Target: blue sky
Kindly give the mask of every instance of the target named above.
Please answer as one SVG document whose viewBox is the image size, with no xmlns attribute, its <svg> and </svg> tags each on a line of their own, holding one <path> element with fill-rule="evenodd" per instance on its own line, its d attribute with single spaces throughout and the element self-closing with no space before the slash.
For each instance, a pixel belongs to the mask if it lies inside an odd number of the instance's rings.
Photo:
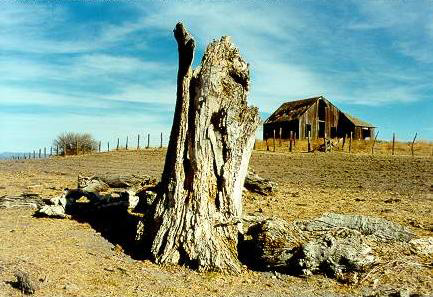
<svg viewBox="0 0 433 297">
<path fill-rule="evenodd" d="M 89 132 L 105 143 L 127 135 L 134 139 L 138 133 L 143 134 L 151 133 L 152 142 L 158 143 L 160 131 L 167 135 L 170 130 L 175 101 L 177 64 L 177 49 L 172 30 L 177 21 L 183 21 L 197 41 L 196 66 L 208 42 L 223 35 L 230 35 L 244 57 L 250 63 L 251 81 L 250 104 L 258 106 L 263 120 L 282 103 L 291 99 L 322 95 L 345 111 L 379 126 L 379 138 L 390 139 L 394 130 L 399 139 L 409 140 L 416 131 L 421 139 L 433 140 L 433 1 L 288 1 L 38 1 L 0 1 L 0 151 L 28 152 L 40 147 L 49 146 L 56 135 L 66 131 Z"/>
</svg>

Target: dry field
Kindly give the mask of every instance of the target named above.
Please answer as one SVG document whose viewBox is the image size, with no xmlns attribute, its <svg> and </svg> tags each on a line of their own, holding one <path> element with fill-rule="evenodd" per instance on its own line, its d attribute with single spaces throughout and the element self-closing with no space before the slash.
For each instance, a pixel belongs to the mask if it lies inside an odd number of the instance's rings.
<svg viewBox="0 0 433 297">
<path fill-rule="evenodd" d="M 228 275 L 216 273 L 197 273 L 185 267 L 174 266 L 160 267 L 147 260 L 137 260 L 124 253 L 121 245 L 109 241 L 88 223 L 69 219 L 61 220 L 31 217 L 34 210 L 26 208 L 0 209 L 0 296 L 21 296 L 20 292 L 11 286 L 16 270 L 28 271 L 40 280 L 40 288 L 35 295 L 41 296 L 337 296 L 363 295 L 368 288 L 406 288 L 424 295 L 433 295 L 433 259 L 414 255 L 410 250 L 398 244 L 389 244 L 376 252 L 381 264 L 362 277 L 358 285 L 351 286 L 337 283 L 333 280 L 321 275 L 305 278 L 246 269 L 241 275 Z M 352 213 L 381 217 L 403 225 L 418 235 L 433 236 L 433 157 L 398 156 L 336 153 L 289 153 L 280 150 L 276 152 L 254 151 L 250 165 L 259 175 L 277 181 L 280 189 L 275 195 L 266 197 L 248 193 L 244 199 L 245 213 L 259 215 L 281 217 L 289 221 L 315 217 L 325 212 Z M 166 150 L 156 150 L 126 151 L 40 160 L 0 161 L 0 197 L 6 195 L 18 195 L 24 192 L 37 193 L 44 197 L 60 194 L 65 187 L 75 187 L 78 173 L 86 175 L 112 173 L 126 174 L 139 173 L 160 177 Z"/>
<path fill-rule="evenodd" d="M 351 148 L 351 152 L 357 154 L 372 154 L 372 148 L 374 143 L 373 154 L 392 156 L 392 148 L 393 146 L 392 141 L 377 140 L 375 143 L 371 138 L 366 140 L 353 140 Z M 433 142 L 422 141 L 416 141 L 413 146 L 413 151 L 415 156 L 433 157 Z M 394 145 L 394 155 L 399 156 L 412 156 L 412 142 L 406 142 L 396 141 Z M 263 151 L 269 150 L 270 151 L 274 151 L 274 139 L 268 139 L 266 146 L 266 141 L 256 140 L 256 150 Z M 332 150 L 339 152 L 344 152 L 349 153 L 349 140 L 346 140 L 344 144 L 342 139 L 333 139 L 332 142 L 336 145 Z M 286 140 L 275 139 L 275 151 L 280 152 L 289 152 L 289 142 Z M 296 145 L 293 145 L 292 150 L 294 152 L 308 152 L 308 140 L 296 140 Z M 311 140 L 311 149 L 313 150 L 323 144 L 323 139 Z"/>
</svg>

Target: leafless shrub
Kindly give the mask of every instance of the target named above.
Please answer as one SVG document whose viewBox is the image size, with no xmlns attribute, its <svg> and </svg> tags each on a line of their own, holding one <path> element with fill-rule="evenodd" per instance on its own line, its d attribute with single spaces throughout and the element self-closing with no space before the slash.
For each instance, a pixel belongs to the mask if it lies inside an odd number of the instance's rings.
<svg viewBox="0 0 433 297">
<path fill-rule="evenodd" d="M 82 133 L 66 132 L 68 133 L 63 133 L 56 138 L 53 142 L 54 146 L 58 148 L 62 155 L 71 155 L 81 153 L 88 153 L 96 150 L 98 145 L 97 141 L 88 133 Z"/>
</svg>

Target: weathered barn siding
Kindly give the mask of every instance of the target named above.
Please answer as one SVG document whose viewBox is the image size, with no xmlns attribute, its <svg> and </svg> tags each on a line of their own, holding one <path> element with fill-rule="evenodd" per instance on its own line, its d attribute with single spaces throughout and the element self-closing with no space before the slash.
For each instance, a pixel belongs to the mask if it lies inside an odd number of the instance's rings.
<svg viewBox="0 0 433 297">
<path fill-rule="evenodd" d="M 306 130 L 306 125 L 311 125 L 311 138 L 315 138 L 317 133 L 317 129 L 318 121 L 317 122 L 318 114 L 318 106 L 317 102 L 313 103 L 310 108 L 300 117 L 299 126 L 299 138 L 302 139 L 308 137 L 307 128 Z"/>
<path fill-rule="evenodd" d="M 307 126 L 311 131 L 311 135 L 312 139 L 322 138 L 324 136 L 333 138 L 349 136 L 352 131 L 353 139 L 363 139 L 366 137 L 374 137 L 374 127 L 370 124 L 341 111 L 325 98 L 321 96 L 317 97 L 288 102 L 280 106 L 264 123 L 263 136 L 264 139 L 272 138 L 275 132 L 275 137 L 286 139 L 290 137 L 290 131 L 296 132 L 296 137 L 300 139 L 304 139 L 308 137 Z"/>
<path fill-rule="evenodd" d="M 310 125 L 311 131 L 311 137 L 314 139 L 321 137 L 319 131 L 320 126 L 319 122 L 323 121 L 325 126 L 323 133 L 326 133 L 327 136 L 331 136 L 331 128 L 334 127 L 337 129 L 338 125 L 339 115 L 340 111 L 333 105 L 325 99 L 320 99 L 311 104 L 311 105 L 299 118 L 299 126 L 297 134 L 297 138 L 304 139 L 308 137 L 307 129 L 307 125 Z M 268 125 L 266 130 L 279 129 L 281 125 Z M 324 109 L 323 115 L 319 114 L 319 107 L 325 108 Z M 288 134 L 284 133 L 283 129 L 283 138 L 288 138 Z M 279 135 L 278 130 L 275 135 Z M 273 132 L 270 134 L 273 135 Z"/>
<path fill-rule="evenodd" d="M 336 133 L 331 133 L 332 128 L 336 128 L 334 129 L 337 130 L 340 111 L 335 106 L 325 99 L 324 102 L 326 102 L 327 106 L 325 110 L 326 111 L 325 122 L 325 128 L 326 136 L 329 137 L 338 137 L 338 131 L 334 132 Z"/>
</svg>

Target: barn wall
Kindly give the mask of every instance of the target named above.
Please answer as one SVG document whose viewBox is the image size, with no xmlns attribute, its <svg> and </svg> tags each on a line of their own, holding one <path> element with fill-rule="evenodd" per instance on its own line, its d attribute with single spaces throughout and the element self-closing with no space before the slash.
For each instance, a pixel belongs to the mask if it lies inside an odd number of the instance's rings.
<svg viewBox="0 0 433 297">
<path fill-rule="evenodd" d="M 371 138 L 375 137 L 376 133 L 375 132 L 375 128 L 369 128 L 370 132 Z"/>
<path fill-rule="evenodd" d="M 311 136 L 313 140 L 319 138 L 319 109 L 320 99 L 311 106 L 300 118 L 300 134 L 303 138 L 307 138 L 306 129 L 306 125 L 309 124 L 311 125 Z M 338 128 L 338 123 L 340 112 L 336 107 L 331 104 L 326 100 L 322 100 L 326 104 L 324 122 L 325 120 L 325 133 L 329 138 L 331 134 L 331 127 Z"/>
<path fill-rule="evenodd" d="M 319 136 L 319 105 L 320 100 L 316 101 L 309 109 L 299 117 L 299 126 L 297 129 L 297 138 L 304 139 L 308 136 L 307 133 L 306 125 L 311 125 L 311 135 L 312 139 L 317 139 Z M 336 107 L 331 104 L 326 100 L 323 100 L 326 106 L 325 111 L 325 115 L 324 119 L 325 123 L 325 132 L 329 138 L 331 135 L 331 127 L 338 128 L 338 124 L 340 112 Z M 276 129 L 276 134 L 279 135 L 279 127 L 283 127 L 283 138 L 287 138 L 290 132 L 286 129 L 295 129 L 292 124 L 289 128 L 288 125 L 284 126 L 283 124 L 274 123 L 272 124 L 267 124 L 269 128 L 265 131 L 267 129 L 264 129 L 264 138 L 268 137 L 269 138 L 273 137 L 273 129 Z"/>
<path fill-rule="evenodd" d="M 288 139 L 291 131 L 296 131 L 297 138 L 304 139 L 308 136 L 306 126 L 307 124 L 311 125 L 311 135 L 312 139 L 316 139 L 320 137 L 319 128 L 319 123 L 323 121 L 325 124 L 324 131 L 327 137 L 342 137 L 349 136 L 352 131 L 354 139 L 363 139 L 362 127 L 355 127 L 353 122 L 347 119 L 340 110 L 325 99 L 320 99 L 315 102 L 301 115 L 297 119 L 290 121 L 264 124 L 263 135 L 263 139 L 272 138 L 274 129 L 275 129 L 276 138 L 280 138 L 280 128 L 282 128 L 282 139 Z M 324 113 L 320 111 L 320 107 L 321 103 L 325 105 Z M 374 135 L 374 128 L 371 128 L 371 135 Z M 335 130 L 331 129 L 335 126 Z"/>
<path fill-rule="evenodd" d="M 318 105 L 316 101 L 306 112 L 299 117 L 299 133 L 300 139 L 306 139 L 308 135 L 307 132 L 306 126 L 307 124 L 311 125 L 311 137 L 314 139 L 317 132 L 317 107 Z"/>
<path fill-rule="evenodd" d="M 326 109 L 326 120 L 325 129 L 327 137 L 331 137 L 331 128 L 334 127 L 337 129 L 338 128 L 338 124 L 340 113 L 340 111 L 334 106 L 328 102 L 328 106 Z"/>
<path fill-rule="evenodd" d="M 358 127 L 355 127 L 354 132 L 354 136 L 352 137 L 356 140 L 358 140 L 362 139 L 362 127 L 356 126 Z"/>
</svg>

